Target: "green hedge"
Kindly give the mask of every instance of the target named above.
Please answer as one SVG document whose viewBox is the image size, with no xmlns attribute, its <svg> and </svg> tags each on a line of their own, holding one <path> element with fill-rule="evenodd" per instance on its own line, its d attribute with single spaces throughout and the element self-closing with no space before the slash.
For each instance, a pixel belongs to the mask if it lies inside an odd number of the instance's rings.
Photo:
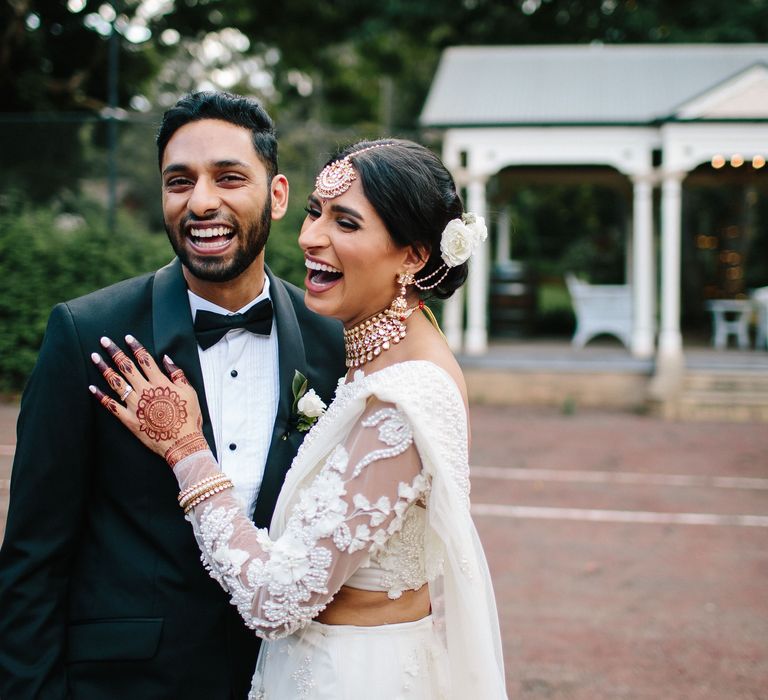
<svg viewBox="0 0 768 700">
<path fill-rule="evenodd" d="M 142 230 L 137 222 L 125 216 L 118 217 L 117 232 L 111 233 L 107 230 L 105 214 L 100 207 L 87 204 L 77 206 L 78 215 L 64 214 L 54 208 L 33 207 L 7 196 L 0 209 L 0 392 L 15 393 L 21 389 L 34 364 L 51 308 L 59 302 L 79 296 L 112 283 L 162 266 L 171 258 L 172 252 L 165 235 Z"/>
<path fill-rule="evenodd" d="M 0 196 L 0 393 L 13 395 L 21 390 L 34 364 L 44 333 L 49 313 L 55 304 L 90 292 L 118 281 L 156 269 L 166 264 L 173 254 L 164 232 L 150 232 L 140 220 L 123 213 L 118 216 L 116 233 L 107 231 L 106 214 L 101 206 L 80 200 L 69 202 L 66 208 L 79 214 L 62 213 L 60 205 L 49 206 L 33 205 L 14 196 Z M 275 273 L 301 286 L 305 272 L 302 253 L 297 244 L 298 232 L 304 216 L 302 200 L 296 195 L 292 208 L 284 220 L 274 224 L 267 249 L 267 262 Z"/>
</svg>

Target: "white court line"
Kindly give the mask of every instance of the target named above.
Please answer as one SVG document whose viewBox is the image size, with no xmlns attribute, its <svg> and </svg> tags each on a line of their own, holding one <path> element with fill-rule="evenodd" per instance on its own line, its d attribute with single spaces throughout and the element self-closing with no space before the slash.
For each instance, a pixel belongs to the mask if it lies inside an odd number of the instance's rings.
<svg viewBox="0 0 768 700">
<path fill-rule="evenodd" d="M 472 514 L 478 516 L 489 516 L 524 519 L 539 519 L 596 522 L 667 524 L 768 527 L 768 516 L 744 515 L 726 515 L 699 513 L 665 513 L 638 511 L 624 511 L 547 507 L 515 506 L 496 504 L 472 504 Z"/>
<path fill-rule="evenodd" d="M 709 487 L 754 490 L 768 490 L 768 478 L 707 476 L 596 471 L 584 470 L 528 469 L 490 466 L 471 466 L 470 471 L 471 477 L 508 480 L 592 483 L 611 483 L 641 485 L 677 486 L 694 487 Z"/>
</svg>

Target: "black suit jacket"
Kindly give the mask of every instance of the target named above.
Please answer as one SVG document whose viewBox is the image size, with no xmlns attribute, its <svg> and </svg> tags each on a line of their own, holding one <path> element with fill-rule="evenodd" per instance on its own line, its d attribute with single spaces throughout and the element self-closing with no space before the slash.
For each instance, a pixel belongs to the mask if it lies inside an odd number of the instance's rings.
<svg viewBox="0 0 768 700">
<path fill-rule="evenodd" d="M 168 353 L 199 392 L 204 415 L 204 434 L 214 446 L 185 283 L 178 259 L 155 273 L 128 280 L 54 308 L 39 357 L 22 399 L 5 539 L 0 554 L 0 699 L 5 700 L 225 700 L 246 698 L 259 645 L 217 584 L 204 571 L 192 532 L 176 502 L 177 484 L 172 471 L 97 403 L 87 390 L 88 384 L 104 385 L 88 355 L 99 350 L 99 338 L 105 334 L 120 343 L 127 332 L 137 337 L 156 358 Z M 328 402 L 344 369 L 340 324 L 306 310 L 302 292 L 269 274 L 278 335 L 280 398 L 267 463 L 254 514 L 256 525 L 267 527 L 284 477 L 304 434 L 296 431 L 291 382 L 296 368 L 309 378 L 310 385 Z"/>
</svg>

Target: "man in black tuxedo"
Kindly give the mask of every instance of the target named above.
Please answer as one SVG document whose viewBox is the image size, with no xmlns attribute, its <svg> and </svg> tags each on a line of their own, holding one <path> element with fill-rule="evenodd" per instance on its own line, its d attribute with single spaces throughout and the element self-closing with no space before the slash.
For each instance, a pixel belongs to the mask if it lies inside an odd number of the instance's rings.
<svg viewBox="0 0 768 700">
<path fill-rule="evenodd" d="M 224 470 L 231 474 L 258 526 L 267 527 L 285 474 L 304 435 L 298 429 L 291 383 L 297 369 L 327 403 L 344 371 L 341 325 L 306 310 L 301 291 L 273 276 L 263 263 L 270 221 L 284 216 L 289 184 L 277 171 L 277 148 L 271 119 L 255 101 L 220 93 L 201 93 L 183 99 L 165 115 L 158 137 L 165 225 L 177 258 L 166 267 L 60 305 L 53 310 L 37 363 L 22 399 L 5 541 L 0 552 L 0 696 L 5 700 L 245 700 L 259 647 L 223 591 L 204 571 L 192 531 L 177 504 L 177 482 L 167 465 L 138 442 L 89 395 L 88 384 L 104 385 L 89 356 L 104 335 L 119 341 L 132 333 L 157 359 L 168 354 L 198 390 L 205 418 L 203 429 Z M 215 311 L 243 313 L 221 320 Z"/>
</svg>

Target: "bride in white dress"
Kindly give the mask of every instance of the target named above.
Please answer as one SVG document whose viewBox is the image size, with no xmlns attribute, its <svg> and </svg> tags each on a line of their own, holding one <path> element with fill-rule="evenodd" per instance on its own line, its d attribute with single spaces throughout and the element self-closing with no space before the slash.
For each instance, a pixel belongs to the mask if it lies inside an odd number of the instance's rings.
<svg viewBox="0 0 768 700">
<path fill-rule="evenodd" d="M 139 439 L 169 462 L 180 484 L 179 500 L 195 532 L 207 570 L 229 594 L 247 626 L 264 639 L 249 698 L 283 700 L 327 698 L 331 700 L 462 699 L 494 700 L 506 697 L 498 620 L 489 572 L 469 508 L 467 393 L 460 369 L 422 301 L 425 296 L 447 297 L 465 281 L 470 252 L 486 237 L 483 219 L 464 213 L 453 180 L 438 158 L 424 147 L 409 141 L 386 140 L 357 144 L 330 161 L 318 177 L 299 239 L 307 263 L 306 306 L 344 322 L 349 373 L 340 380 L 335 399 L 309 432 L 286 477 L 269 530 L 257 529 L 233 494 L 199 430 L 200 412 L 195 392 L 177 367 L 164 357 L 165 375 L 136 340 L 127 338 L 143 374 L 131 367 L 132 389 L 121 403 L 92 386 L 91 390 Z M 311 392 L 302 404 L 308 421 L 314 413 Z M 194 634 L 194 610 L 190 611 L 190 634 Z M 169 420 L 177 429 L 163 432 Z"/>
</svg>

